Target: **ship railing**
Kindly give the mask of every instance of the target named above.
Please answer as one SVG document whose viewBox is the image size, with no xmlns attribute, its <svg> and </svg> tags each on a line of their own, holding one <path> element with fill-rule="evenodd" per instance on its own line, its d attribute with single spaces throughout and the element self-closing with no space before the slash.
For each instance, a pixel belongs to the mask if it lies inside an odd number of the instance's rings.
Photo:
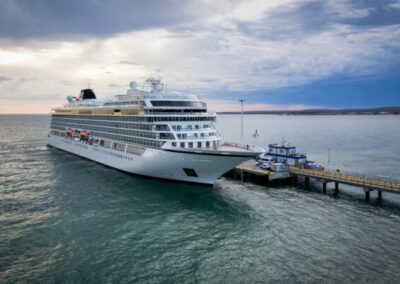
<svg viewBox="0 0 400 284">
<path fill-rule="evenodd" d="M 269 155 L 273 156 L 275 155 L 284 156 L 288 158 L 293 157 L 306 157 L 306 154 L 300 153 L 294 153 L 286 155 L 287 154 L 282 154 L 270 152 L 265 152 L 265 155 Z"/>
<path fill-rule="evenodd" d="M 212 134 L 214 135 L 207 135 L 203 136 L 199 135 L 197 136 L 193 135 L 189 135 L 184 137 L 179 137 L 178 140 L 210 140 L 210 138 L 213 140 L 215 140 L 215 137 L 218 137 L 217 134 Z"/>
<path fill-rule="evenodd" d="M 231 142 L 225 142 L 220 145 L 222 146 L 226 146 L 238 148 L 246 150 L 249 150 L 257 152 L 264 152 L 266 151 L 262 148 L 258 146 L 251 145 L 247 145 Z"/>
<path fill-rule="evenodd" d="M 306 155 L 302 153 L 293 153 L 288 155 L 291 157 L 306 157 Z"/>
<path fill-rule="evenodd" d="M 322 179 L 348 183 L 357 185 L 365 187 L 372 187 L 391 190 L 390 189 L 398 191 L 400 190 L 400 184 L 399 180 L 389 177 L 385 177 L 383 178 L 378 176 L 359 174 L 353 172 L 339 171 L 338 170 L 334 171 L 322 169 L 321 167 L 314 169 L 308 169 L 289 166 L 288 168 L 290 172 L 301 174 Z"/>
<path fill-rule="evenodd" d="M 215 129 L 211 127 L 201 128 L 190 128 L 184 127 L 186 128 L 172 128 L 172 130 L 177 132 L 186 131 L 194 131 L 198 132 L 205 131 L 214 131 Z"/>
<path fill-rule="evenodd" d="M 153 93 L 141 92 L 143 93 L 136 95 L 140 98 L 139 99 L 145 100 L 143 99 L 168 99 L 187 100 L 191 100 L 198 101 L 199 99 L 199 97 L 195 95 L 191 95 L 183 94 L 181 95 L 169 93 Z M 120 95 L 123 96 L 129 96 L 127 95 Z"/>
<path fill-rule="evenodd" d="M 216 116 L 216 113 L 214 112 L 210 113 L 212 112 L 148 112 L 143 114 L 145 115 L 143 116 L 170 116 L 172 115 L 177 116 L 175 115 L 183 116 L 187 115 L 194 116 Z"/>
</svg>

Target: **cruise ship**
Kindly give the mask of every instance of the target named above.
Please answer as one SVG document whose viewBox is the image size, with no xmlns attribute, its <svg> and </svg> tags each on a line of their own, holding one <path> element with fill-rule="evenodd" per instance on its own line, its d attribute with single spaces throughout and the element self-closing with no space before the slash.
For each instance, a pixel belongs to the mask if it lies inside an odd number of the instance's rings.
<svg viewBox="0 0 400 284">
<path fill-rule="evenodd" d="M 261 153 L 252 147 L 224 142 L 214 125 L 216 114 L 207 111 L 207 104 L 195 95 L 172 93 L 168 93 L 159 79 L 152 78 L 145 81 L 147 88 L 138 89 L 133 81 L 130 85 L 130 89 L 123 95 L 117 95 L 113 98 L 108 100 L 99 100 L 92 89 L 83 89 L 78 97 L 67 96 L 68 102 L 63 106 L 52 109 L 50 129 L 48 137 L 48 145 L 126 172 L 143 176 L 179 181 L 212 185 L 216 179 L 237 165 L 256 156 Z"/>
</svg>

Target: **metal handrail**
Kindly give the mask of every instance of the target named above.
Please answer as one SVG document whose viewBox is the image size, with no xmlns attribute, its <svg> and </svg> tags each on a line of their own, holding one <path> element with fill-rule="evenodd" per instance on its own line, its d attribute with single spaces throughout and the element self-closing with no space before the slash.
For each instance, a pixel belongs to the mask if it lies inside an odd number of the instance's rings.
<svg viewBox="0 0 400 284">
<path fill-rule="evenodd" d="M 211 127 L 205 128 L 190 128 L 184 127 L 186 128 L 179 128 L 181 129 L 175 128 L 177 129 L 172 128 L 172 130 L 176 132 L 187 131 L 203 132 L 204 131 L 214 131 L 215 129 Z"/>
<path fill-rule="evenodd" d="M 142 115 L 144 116 L 165 116 L 176 115 L 183 116 L 187 115 L 192 116 L 216 116 L 216 113 L 214 112 L 147 112 Z"/>
<path fill-rule="evenodd" d="M 400 193 L 400 184 L 396 183 L 379 180 L 375 178 L 369 178 L 361 177 L 353 175 L 352 176 L 341 173 L 335 173 L 326 171 L 318 170 L 314 170 L 292 167 L 294 166 L 288 166 L 289 172 L 297 173 L 314 177 L 332 179 L 330 180 L 338 181 L 347 182 L 352 184 L 376 187 L 386 189 L 390 189 L 397 192 L 398 190 Z"/>
</svg>

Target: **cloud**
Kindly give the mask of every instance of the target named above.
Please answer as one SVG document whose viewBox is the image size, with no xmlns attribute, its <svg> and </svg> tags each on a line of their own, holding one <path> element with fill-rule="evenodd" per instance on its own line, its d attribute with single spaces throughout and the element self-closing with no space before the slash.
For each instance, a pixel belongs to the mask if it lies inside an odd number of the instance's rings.
<svg viewBox="0 0 400 284">
<path fill-rule="evenodd" d="M 134 1 L 128 0 L 93 0 L 89 1 L 71 0 L 67 1 L 61 0 L 37 0 L 33 1 L 27 0 L 1 0 L 0 5 L 0 37 L 17 39 L 36 38 L 60 40 L 64 39 L 88 37 L 103 37 L 118 33 L 181 24 L 196 19 L 209 12 L 207 5 L 195 5 L 197 2 L 166 0 Z"/>
<path fill-rule="evenodd" d="M 348 25 L 355 29 L 364 26 L 374 27 L 382 25 L 400 24 L 399 12 L 392 9 L 387 9 L 394 4 L 392 0 L 369 1 L 361 0 L 330 0 L 320 1 L 304 0 L 291 3 L 291 5 L 280 5 L 268 10 L 264 12 L 262 17 L 257 21 L 252 20 L 240 21 L 233 21 L 244 33 L 253 35 L 265 40 L 275 40 L 294 38 L 299 40 L 331 29 L 338 25 Z"/>
<path fill-rule="evenodd" d="M 0 69 L 11 78 L 37 78 L 33 81 L 16 79 L 0 85 L 0 99 L 57 100 L 62 103 L 67 95 L 76 94 L 90 82 L 97 95 L 107 97 L 118 91 L 125 91 L 130 81 L 136 80 L 139 84 L 150 75 L 162 77 L 170 91 L 188 90 L 198 93 L 205 99 L 235 100 L 239 97 L 245 97 L 255 105 L 268 105 L 269 91 L 308 84 L 336 76 L 355 78 L 362 76 L 378 74 L 399 64 L 400 42 L 400 11 L 392 6 L 399 2 L 384 0 L 375 1 L 359 0 L 335 0 L 317 1 L 313 0 L 229 1 L 124 1 L 83 1 L 5 0 L 0 3 Z"/>
<path fill-rule="evenodd" d="M 137 63 L 132 61 L 127 60 L 123 60 L 118 63 L 123 64 L 132 65 L 139 66 L 140 64 L 141 63 Z"/>
<path fill-rule="evenodd" d="M 389 4 L 389 7 L 395 9 L 400 9 L 400 1 L 398 0 L 396 2 Z"/>
<path fill-rule="evenodd" d="M 6 82 L 12 80 L 14 79 L 6 76 L 1 76 L 0 74 L 0 84 L 4 82 Z"/>
<path fill-rule="evenodd" d="M 114 83 L 110 83 L 109 85 L 108 83 L 108 87 L 113 88 L 121 88 L 122 86 L 118 84 Z"/>
<path fill-rule="evenodd" d="M 328 107 L 322 106 L 309 105 L 283 104 L 246 104 L 243 111 L 268 111 L 291 110 L 296 110 L 317 109 L 325 109 Z M 210 102 L 208 105 L 208 110 L 214 112 L 237 112 L 241 111 L 241 106 L 237 103 L 228 103 L 230 102 L 223 103 Z"/>
</svg>

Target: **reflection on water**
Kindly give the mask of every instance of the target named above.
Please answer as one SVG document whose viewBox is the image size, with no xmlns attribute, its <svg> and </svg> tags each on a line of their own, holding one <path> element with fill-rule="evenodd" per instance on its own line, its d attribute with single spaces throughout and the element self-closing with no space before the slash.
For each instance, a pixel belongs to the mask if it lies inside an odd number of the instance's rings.
<svg viewBox="0 0 400 284">
<path fill-rule="evenodd" d="M 129 175 L 45 146 L 49 116 L 0 116 L 0 129 L 9 135 L 0 139 L 0 280 L 7 282 L 25 281 L 48 282 L 139 282 L 211 282 L 344 282 L 393 282 L 400 278 L 400 202 L 398 196 L 384 194 L 384 201 L 378 204 L 373 197 L 370 203 L 364 203 L 362 190 L 343 186 L 339 195 L 334 198 L 331 192 L 324 196 L 318 184 L 291 186 L 266 187 L 220 178 L 214 188 L 163 181 Z M 256 127 L 261 135 L 257 141 L 263 145 L 280 141 L 283 136 L 318 162 L 326 159 L 327 147 L 333 152 L 332 167 L 352 168 L 355 163 L 359 170 L 385 175 L 389 170 L 400 177 L 399 156 L 399 118 L 392 116 L 339 116 L 313 117 L 247 116 L 245 120 L 248 139 L 247 143 L 251 143 L 251 134 Z M 237 129 L 231 127 L 239 116 L 219 116 L 218 129 L 229 140 L 238 140 Z"/>
</svg>

